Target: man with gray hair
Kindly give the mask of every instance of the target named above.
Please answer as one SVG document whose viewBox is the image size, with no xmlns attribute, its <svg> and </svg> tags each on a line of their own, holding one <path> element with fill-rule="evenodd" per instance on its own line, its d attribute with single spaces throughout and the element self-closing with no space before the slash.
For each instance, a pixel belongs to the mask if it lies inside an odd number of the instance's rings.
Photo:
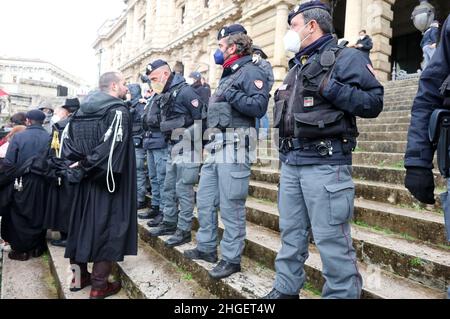
<svg viewBox="0 0 450 319">
<path fill-rule="evenodd" d="M 115 294 L 121 289 L 120 282 L 109 283 L 108 278 L 112 270 L 113 262 L 123 261 L 125 255 L 137 255 L 137 203 L 136 166 L 134 146 L 132 140 L 132 121 L 127 107 L 124 102 L 128 90 L 123 75 L 117 72 L 110 72 L 102 75 L 99 82 L 99 90 L 89 94 L 81 104 L 80 108 L 66 128 L 61 144 L 62 157 L 74 164 L 60 172 L 60 176 L 77 185 L 73 194 L 73 202 L 65 256 L 70 259 L 74 273 L 71 290 L 78 291 L 92 284 L 90 299 L 102 299 Z M 94 262 L 92 276 L 86 268 L 89 262 Z"/>
<path fill-rule="evenodd" d="M 357 135 L 356 117 L 376 118 L 383 108 L 383 88 L 376 78 L 372 66 L 361 51 L 340 46 L 332 36 L 333 26 L 329 8 L 320 1 L 311 1 L 298 6 L 289 14 L 288 22 L 291 27 L 284 40 L 286 49 L 296 54 L 292 66 L 282 86 L 275 92 L 274 127 L 279 129 L 279 145 L 281 169 L 278 204 L 282 246 L 275 261 L 276 275 L 274 287 L 265 299 L 297 299 L 306 279 L 304 264 L 308 258 L 309 236 L 311 229 L 322 260 L 322 272 L 325 282 L 322 293 L 322 298 L 360 299 L 362 284 L 362 278 L 358 270 L 356 253 L 352 243 L 350 221 L 353 215 L 355 188 L 352 178 L 352 152 L 355 148 Z"/>
</svg>

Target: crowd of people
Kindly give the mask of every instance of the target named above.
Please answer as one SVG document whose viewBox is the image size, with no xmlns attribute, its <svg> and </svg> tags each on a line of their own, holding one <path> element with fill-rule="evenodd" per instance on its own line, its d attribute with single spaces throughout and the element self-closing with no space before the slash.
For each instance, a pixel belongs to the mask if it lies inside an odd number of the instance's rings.
<svg viewBox="0 0 450 319">
<path fill-rule="evenodd" d="M 61 237 L 50 244 L 65 247 L 65 257 L 70 260 L 74 274 L 70 290 L 75 292 L 92 285 L 90 298 L 101 299 L 116 294 L 121 288 L 120 283 L 107 281 L 114 262 L 123 261 L 125 256 L 137 254 L 138 220 L 146 220 L 152 237 L 168 236 L 164 244 L 170 248 L 190 243 L 195 204 L 198 209 L 199 228 L 196 234 L 196 248 L 184 251 L 185 258 L 216 263 L 208 274 L 215 279 L 222 279 L 240 271 L 246 235 L 246 206 L 252 162 L 249 155 L 255 140 L 268 134 L 267 110 L 274 81 L 273 71 L 264 51 L 255 45 L 243 25 L 233 24 L 220 29 L 217 37 L 218 48 L 214 55 L 215 62 L 224 69 L 214 94 L 200 72 L 192 72 L 187 80 L 164 60 L 151 61 L 141 79 L 144 83 L 128 84 L 120 72 L 107 72 L 100 77 L 98 89 L 81 100 L 69 99 L 57 110 L 38 109 L 11 117 L 11 130 L 0 142 L 0 205 L 2 214 L 1 237 L 10 244 L 9 258 L 21 261 L 40 256 L 46 251 L 46 230 L 60 231 Z M 284 39 L 285 48 L 295 54 L 286 78 L 274 95 L 274 128 L 278 129 L 281 170 L 278 205 L 282 246 L 275 261 L 276 275 L 273 289 L 265 299 L 296 299 L 305 284 L 304 264 L 307 258 L 311 231 L 322 258 L 324 282 L 323 298 L 360 298 L 362 289 L 362 278 L 358 270 L 356 253 L 352 243 L 350 227 L 355 191 L 352 175 L 352 152 L 356 147 L 357 130 L 355 117 L 376 118 L 383 109 L 384 88 L 377 80 L 368 55 L 373 43 L 363 30 L 354 49 L 338 44 L 333 34 L 333 24 L 329 8 L 319 0 L 298 5 L 289 14 L 288 23 L 290 28 Z M 218 255 L 218 210 L 224 227 Z M 51 123 L 51 135 L 43 126 Z M 92 273 L 88 272 L 87 263 L 93 263 Z M 151 202 L 146 200 L 149 187 Z M 198 183 L 197 195 L 193 190 Z"/>
</svg>

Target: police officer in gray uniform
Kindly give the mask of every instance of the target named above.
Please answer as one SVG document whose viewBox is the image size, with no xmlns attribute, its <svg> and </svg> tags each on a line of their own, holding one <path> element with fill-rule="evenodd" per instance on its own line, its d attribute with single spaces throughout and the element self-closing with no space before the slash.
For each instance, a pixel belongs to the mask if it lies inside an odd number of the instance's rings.
<svg viewBox="0 0 450 319">
<path fill-rule="evenodd" d="M 202 259 L 212 263 L 217 261 L 217 222 L 216 203 L 220 201 L 221 218 L 225 228 L 221 245 L 222 259 L 214 269 L 209 272 L 210 276 L 215 279 L 225 278 L 241 270 L 240 263 L 246 235 L 246 219 L 245 204 L 248 193 L 250 170 L 250 164 L 248 151 L 251 138 L 256 138 L 255 119 L 263 116 L 267 110 L 269 96 L 267 78 L 263 70 L 252 62 L 252 40 L 241 25 L 232 25 L 221 29 L 218 36 L 219 48 L 215 54 L 216 64 L 223 65 L 224 70 L 218 88 L 210 100 L 208 108 L 207 121 L 210 138 L 210 143 L 205 147 L 209 154 L 201 171 L 201 176 L 197 197 L 198 215 L 200 227 L 197 234 L 197 247 L 184 253 L 187 258 L 194 259 Z M 251 130 L 255 133 L 251 136 Z"/>
<path fill-rule="evenodd" d="M 174 235 L 166 241 L 166 246 L 173 247 L 181 245 L 191 241 L 191 232 L 195 197 L 193 186 L 198 182 L 200 166 L 200 159 L 196 162 L 192 156 L 195 152 L 188 147 L 180 148 L 186 130 L 194 125 L 195 120 L 201 122 L 203 105 L 199 96 L 181 75 L 173 73 L 167 63 L 162 60 L 156 60 L 148 66 L 150 72 L 149 76 L 153 90 L 158 94 L 153 103 L 152 107 L 159 107 L 161 111 L 160 131 L 166 135 L 166 140 L 169 144 L 163 195 L 164 209 L 162 223 L 156 228 L 150 229 L 150 236 L 154 237 L 166 235 Z M 178 203 L 181 210 L 178 212 Z"/>
<path fill-rule="evenodd" d="M 421 75 L 418 92 L 412 108 L 411 117 L 411 123 L 408 134 L 408 142 L 405 157 L 405 164 L 406 172 L 405 185 L 415 198 L 426 204 L 435 204 L 434 188 L 433 159 L 436 148 L 439 168 L 442 175 L 449 180 L 449 190 L 450 190 L 450 156 L 449 152 L 450 146 L 450 78 L 450 14 L 442 28 L 441 41 L 435 53 L 428 66 Z M 447 240 L 450 241 L 450 191 L 440 194 L 445 216 L 445 222 L 447 233 Z M 450 286 L 447 293 L 450 300 Z"/>
<path fill-rule="evenodd" d="M 296 7 L 289 15 L 288 21 L 290 28 L 285 38 L 285 48 L 296 53 L 293 67 L 289 72 L 283 84 L 275 93 L 274 126 L 280 130 L 280 160 L 282 164 L 278 203 L 279 207 L 282 246 L 275 261 L 276 275 L 274 289 L 264 298 L 269 299 L 298 299 L 305 282 L 304 264 L 308 257 L 309 235 L 311 229 L 323 263 L 322 271 L 325 281 L 322 293 L 322 298 L 359 298 L 362 290 L 362 279 L 358 270 L 355 250 L 352 245 L 350 221 L 352 217 L 355 189 L 352 179 L 352 151 L 356 146 L 357 129 L 355 117 L 376 118 L 382 110 L 384 89 L 376 79 L 371 66 L 360 51 L 337 45 L 332 35 L 333 26 L 329 8 L 320 1 L 311 1 Z"/>
</svg>

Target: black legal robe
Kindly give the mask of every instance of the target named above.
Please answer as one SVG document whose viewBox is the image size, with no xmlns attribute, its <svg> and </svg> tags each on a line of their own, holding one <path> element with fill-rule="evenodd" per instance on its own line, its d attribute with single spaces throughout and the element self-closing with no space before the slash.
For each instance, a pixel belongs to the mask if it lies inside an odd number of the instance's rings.
<svg viewBox="0 0 450 319">
<path fill-rule="evenodd" d="M 0 187 L 0 194 L 2 209 L 1 237 L 10 244 L 13 250 L 19 252 L 30 252 L 36 249 L 44 249 L 46 245 L 46 232 L 43 228 L 43 223 L 44 213 L 46 206 L 47 184 L 45 179 L 46 171 L 46 166 L 41 163 L 45 162 L 36 157 L 27 161 L 19 168 L 15 170 L 14 177 L 21 179 L 22 187 L 21 191 L 14 189 L 13 181 Z"/>
<path fill-rule="evenodd" d="M 57 146 L 61 147 L 61 141 L 63 132 L 70 120 L 70 117 L 57 123 L 53 127 L 52 138 L 52 142 L 49 148 L 49 157 L 48 161 L 51 172 L 49 175 L 49 187 L 44 222 L 44 228 L 67 233 L 68 231 L 70 219 L 70 213 L 72 212 L 74 203 L 76 202 L 74 197 L 77 193 L 77 185 L 69 183 L 67 179 L 57 177 L 58 172 L 68 169 L 70 162 L 58 157 L 58 150 Z M 57 145 L 53 145 L 55 138 L 58 142 Z"/>
<path fill-rule="evenodd" d="M 66 249 L 65 256 L 79 263 L 109 261 L 123 261 L 125 255 L 137 255 L 137 222 L 136 167 L 134 146 L 132 140 L 132 126 L 130 114 L 123 101 L 101 92 L 94 92 L 85 99 L 77 113 L 72 117 L 69 129 L 69 138 L 64 142 L 63 151 L 63 157 L 73 162 L 80 162 L 80 168 L 67 170 L 64 177 L 73 183 L 79 182 L 72 209 L 68 234 L 68 243 Z M 109 155 L 114 137 L 114 133 L 105 141 L 105 136 L 115 117 L 116 111 L 120 111 L 123 117 L 122 126 L 123 137 L 120 142 L 115 143 L 111 164 L 116 186 L 112 194 L 108 189 L 106 179 Z"/>
</svg>

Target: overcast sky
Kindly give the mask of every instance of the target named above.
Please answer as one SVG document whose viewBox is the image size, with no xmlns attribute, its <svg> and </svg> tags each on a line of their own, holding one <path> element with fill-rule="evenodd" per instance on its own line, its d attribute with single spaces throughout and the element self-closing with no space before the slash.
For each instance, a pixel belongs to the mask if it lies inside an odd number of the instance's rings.
<svg viewBox="0 0 450 319">
<path fill-rule="evenodd" d="M 114 18 L 120 15 L 125 6 L 123 0 L 1 0 L 0 33 L 1 38 L 0 47 L 0 55 L 18 56 L 28 58 L 37 58 L 48 61 L 94 85 L 98 75 L 98 60 L 92 47 L 96 37 L 98 29 L 106 19 Z"/>
</svg>

